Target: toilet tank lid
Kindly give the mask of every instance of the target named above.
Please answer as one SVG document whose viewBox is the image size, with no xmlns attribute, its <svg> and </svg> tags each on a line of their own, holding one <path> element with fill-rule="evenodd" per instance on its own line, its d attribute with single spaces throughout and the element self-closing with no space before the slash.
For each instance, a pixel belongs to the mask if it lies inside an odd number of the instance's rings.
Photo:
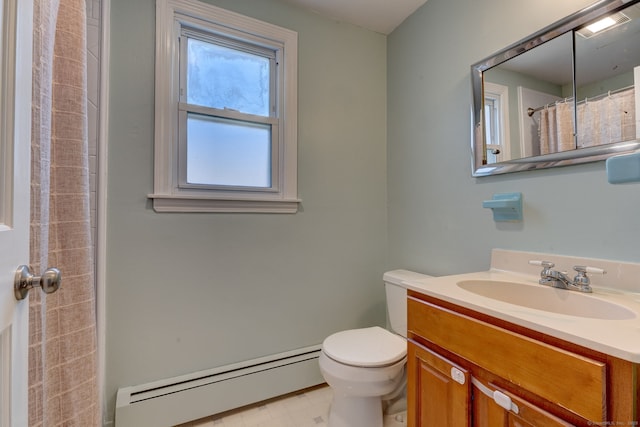
<svg viewBox="0 0 640 427">
<path fill-rule="evenodd" d="M 332 334 L 324 340 L 322 348 L 326 355 L 338 362 L 348 365 L 360 367 L 381 367 L 395 363 L 403 359 L 406 355 L 406 342 L 403 338 L 375 325 L 374 327 L 342 331 Z"/>
<path fill-rule="evenodd" d="M 424 274 L 412 271 L 400 269 L 389 271 L 384 273 L 383 277 L 383 281 L 387 283 L 391 283 L 397 285 L 401 285 L 403 281 L 424 279 L 431 276 Z"/>
</svg>

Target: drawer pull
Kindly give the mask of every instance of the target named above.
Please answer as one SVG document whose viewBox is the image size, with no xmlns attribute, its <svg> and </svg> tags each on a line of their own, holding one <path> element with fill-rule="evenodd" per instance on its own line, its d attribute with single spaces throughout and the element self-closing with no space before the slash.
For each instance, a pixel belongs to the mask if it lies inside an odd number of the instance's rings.
<svg viewBox="0 0 640 427">
<path fill-rule="evenodd" d="M 506 410 L 511 411 L 516 414 L 520 413 L 517 404 L 513 403 L 510 397 L 503 393 L 497 390 L 492 390 L 483 384 L 478 380 L 474 378 L 471 379 L 473 385 L 474 385 L 484 394 L 490 398 L 494 400 L 495 403 Z"/>
<path fill-rule="evenodd" d="M 451 367 L 451 378 L 458 383 L 462 385 L 464 385 L 466 381 L 465 373 L 459 369 L 455 367 Z"/>
</svg>

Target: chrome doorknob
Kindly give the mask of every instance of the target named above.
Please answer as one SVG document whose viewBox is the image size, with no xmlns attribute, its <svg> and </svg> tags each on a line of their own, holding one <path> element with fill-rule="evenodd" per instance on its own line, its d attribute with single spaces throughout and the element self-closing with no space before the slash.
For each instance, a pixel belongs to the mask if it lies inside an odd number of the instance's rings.
<svg viewBox="0 0 640 427">
<path fill-rule="evenodd" d="M 16 271 L 14 281 L 14 290 L 16 299 L 21 300 L 25 299 L 30 289 L 34 287 L 41 287 L 43 291 L 48 294 L 52 293 L 58 290 L 61 284 L 62 279 L 60 270 L 56 268 L 49 268 L 40 276 L 34 276 L 28 266 L 22 264 Z"/>
</svg>

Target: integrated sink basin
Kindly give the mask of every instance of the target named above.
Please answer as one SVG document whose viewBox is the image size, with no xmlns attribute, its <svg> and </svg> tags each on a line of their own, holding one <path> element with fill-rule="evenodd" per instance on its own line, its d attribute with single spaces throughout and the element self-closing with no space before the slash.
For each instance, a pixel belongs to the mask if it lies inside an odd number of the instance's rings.
<svg viewBox="0 0 640 427">
<path fill-rule="evenodd" d="M 535 285 L 515 282 L 486 280 L 465 280 L 457 282 L 457 286 L 474 294 L 515 305 L 548 312 L 578 317 L 607 320 L 627 320 L 636 318 L 636 314 L 626 307 L 600 298 L 591 294 L 584 294 L 574 291 L 554 288 L 542 285 Z"/>
</svg>

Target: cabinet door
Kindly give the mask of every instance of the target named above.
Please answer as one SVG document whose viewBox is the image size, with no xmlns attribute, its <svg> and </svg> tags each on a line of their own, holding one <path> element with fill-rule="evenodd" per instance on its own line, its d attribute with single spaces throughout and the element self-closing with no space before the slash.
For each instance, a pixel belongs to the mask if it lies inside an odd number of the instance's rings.
<svg viewBox="0 0 640 427">
<path fill-rule="evenodd" d="M 409 427 L 470 427 L 470 400 L 471 396 L 470 377 L 467 371 L 431 351 L 412 342 L 408 342 L 408 423 Z"/>
<path fill-rule="evenodd" d="M 473 404 L 472 411 L 473 427 L 507 427 L 508 417 L 508 412 L 503 408 L 495 403 L 493 399 L 480 391 L 474 383 L 472 390 L 472 398 Z"/>
</svg>

